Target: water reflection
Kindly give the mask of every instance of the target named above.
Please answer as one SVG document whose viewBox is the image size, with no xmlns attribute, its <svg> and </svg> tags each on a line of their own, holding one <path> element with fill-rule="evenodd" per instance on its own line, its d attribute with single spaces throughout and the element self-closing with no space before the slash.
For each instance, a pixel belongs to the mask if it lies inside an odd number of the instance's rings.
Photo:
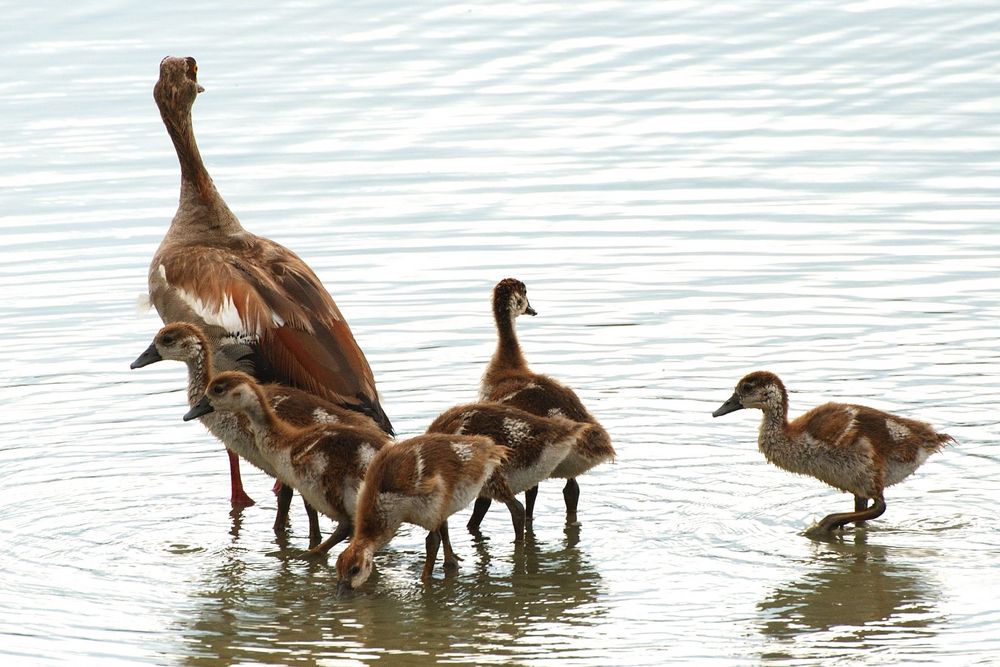
<svg viewBox="0 0 1000 667">
<path fill-rule="evenodd" d="M 859 648 L 874 648 L 882 646 L 891 638 L 933 636 L 941 614 L 937 610 L 941 592 L 925 570 L 915 564 L 919 559 L 867 542 L 867 532 L 859 529 L 848 539 L 832 538 L 815 544 L 815 554 L 804 575 L 772 591 L 757 607 L 763 618 L 759 630 L 773 642 L 763 657 L 774 658 L 803 657 L 801 653 L 815 650 L 817 655 L 830 655 L 831 646 Z"/>
<path fill-rule="evenodd" d="M 480 664 L 510 656 L 552 655 L 561 649 L 578 650 L 588 631 L 606 611 L 600 601 L 605 589 L 600 575 L 578 546 L 580 526 L 567 526 L 563 538 L 554 544 L 538 541 L 529 530 L 523 548 L 482 538 L 474 541 L 472 550 L 465 548 L 460 573 L 444 579 L 438 570 L 433 581 L 425 587 L 416 577 L 422 560 L 421 545 L 379 553 L 376 573 L 362 591 L 339 599 L 335 597 L 336 573 L 331 561 L 304 561 L 288 557 L 297 551 L 282 547 L 283 537 L 276 538 L 278 558 L 256 555 L 240 548 L 237 542 L 204 562 L 216 566 L 200 587 L 191 616 L 179 622 L 186 664 L 200 666 L 247 661 L 293 665 L 335 660 L 340 664 L 363 663 L 377 657 L 390 657 L 392 665 L 425 664 L 429 655 L 455 663 Z"/>
</svg>

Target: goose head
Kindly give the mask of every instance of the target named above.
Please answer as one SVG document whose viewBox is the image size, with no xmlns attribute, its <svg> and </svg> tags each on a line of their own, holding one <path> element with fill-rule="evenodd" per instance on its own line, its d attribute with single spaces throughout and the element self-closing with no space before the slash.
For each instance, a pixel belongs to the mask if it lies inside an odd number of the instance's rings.
<svg viewBox="0 0 1000 667">
<path fill-rule="evenodd" d="M 153 96 L 164 118 L 173 117 L 180 113 L 189 112 L 197 95 L 205 90 L 197 81 L 198 66 L 196 60 L 192 57 L 179 57 L 167 56 L 161 61 L 159 78 L 154 87 Z"/>
</svg>

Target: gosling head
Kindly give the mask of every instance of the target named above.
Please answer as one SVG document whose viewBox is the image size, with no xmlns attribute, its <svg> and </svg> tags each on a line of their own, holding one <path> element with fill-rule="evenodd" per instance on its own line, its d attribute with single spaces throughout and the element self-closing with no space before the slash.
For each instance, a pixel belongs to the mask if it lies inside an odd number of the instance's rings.
<svg viewBox="0 0 1000 667">
<path fill-rule="evenodd" d="M 183 417 L 184 421 L 189 421 L 217 410 L 239 412 L 254 408 L 260 403 L 255 387 L 255 381 L 247 374 L 234 371 L 220 373 L 209 384 L 202 399 Z"/>
<path fill-rule="evenodd" d="M 371 575 L 373 568 L 373 551 L 370 546 L 366 546 L 356 541 L 352 541 L 338 556 L 336 568 L 338 575 L 338 595 L 360 587 Z"/>
<path fill-rule="evenodd" d="M 204 336 L 196 326 L 185 322 L 175 322 L 161 328 L 148 348 L 131 363 L 130 368 L 134 369 L 142 367 L 164 360 L 170 360 L 186 362 L 195 360 L 203 353 L 206 340 Z"/>
<path fill-rule="evenodd" d="M 783 383 L 775 374 L 765 371 L 755 371 L 743 377 L 737 384 L 733 395 L 713 413 L 713 417 L 718 417 L 745 408 L 757 408 L 767 411 L 779 411 L 786 410 L 787 396 Z"/>
<path fill-rule="evenodd" d="M 519 280 L 512 278 L 506 278 L 498 283 L 494 288 L 493 299 L 494 310 L 498 315 L 506 311 L 512 319 L 524 314 L 533 316 L 537 314 L 528 301 L 525 284 Z"/>
</svg>

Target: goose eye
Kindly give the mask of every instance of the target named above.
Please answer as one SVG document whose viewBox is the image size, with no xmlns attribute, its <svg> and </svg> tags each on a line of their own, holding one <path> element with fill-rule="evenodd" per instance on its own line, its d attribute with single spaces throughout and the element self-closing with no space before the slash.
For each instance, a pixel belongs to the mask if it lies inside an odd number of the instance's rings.
<svg viewBox="0 0 1000 667">
<path fill-rule="evenodd" d="M 740 392 L 746 394 L 744 393 L 749 393 L 753 388 L 752 384 L 748 382 L 745 382 L 740 388 Z"/>
<path fill-rule="evenodd" d="M 188 78 L 194 81 L 197 81 L 197 75 L 198 67 L 194 58 L 188 57 L 187 60 L 188 67 L 187 74 Z"/>
<path fill-rule="evenodd" d="M 212 389 L 213 393 L 218 394 L 222 394 L 224 390 L 222 386 L 220 385 L 215 385 Z"/>
<path fill-rule="evenodd" d="M 349 575 L 353 577 L 360 573 L 360 566 L 358 565 L 354 565 L 350 568 L 349 573 Z"/>
<path fill-rule="evenodd" d="M 173 344 L 174 343 L 174 339 L 172 335 L 166 335 L 161 339 L 163 344 L 168 346 Z"/>
</svg>

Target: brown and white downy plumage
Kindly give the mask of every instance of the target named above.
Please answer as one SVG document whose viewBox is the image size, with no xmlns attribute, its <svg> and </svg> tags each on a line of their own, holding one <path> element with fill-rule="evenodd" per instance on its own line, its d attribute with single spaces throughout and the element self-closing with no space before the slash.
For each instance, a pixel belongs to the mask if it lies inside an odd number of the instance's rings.
<svg viewBox="0 0 1000 667">
<path fill-rule="evenodd" d="M 193 131 L 192 105 L 203 88 L 198 82 L 195 58 L 167 57 L 160 63 L 160 75 L 153 95 L 177 154 L 181 172 L 180 198 L 175 216 L 149 267 L 149 300 L 165 323 L 184 321 L 197 323 L 220 349 L 219 370 L 250 368 L 258 381 L 275 382 L 303 389 L 338 404 L 370 414 L 388 434 L 393 430 L 380 405 L 372 372 L 339 308 L 310 267 L 293 252 L 275 242 L 246 231 L 216 189 L 201 158 Z M 234 504 L 253 503 L 244 494 Z"/>
<path fill-rule="evenodd" d="M 337 568 L 340 592 L 359 587 L 372 573 L 374 553 L 389 542 L 403 522 L 415 524 L 428 530 L 422 580 L 430 578 L 440 544 L 444 543 L 444 565 L 446 572 L 457 568 L 459 559 L 452 549 L 448 533 L 447 518 L 475 500 L 488 479 L 507 457 L 509 450 L 484 436 L 425 434 L 384 447 L 376 455 L 370 464 L 359 496 L 353 537 L 349 545 L 338 557 Z"/>
<path fill-rule="evenodd" d="M 915 471 L 928 457 L 954 441 L 952 437 L 935 431 L 929 424 L 863 406 L 830 402 L 815 408 L 789 422 L 787 391 L 779 378 L 771 372 L 755 371 L 738 381 L 734 395 L 712 414 L 716 417 L 745 408 L 760 408 L 763 413 L 758 442 L 760 450 L 769 462 L 789 471 L 814 477 L 855 497 L 855 512 L 829 514 L 810 530 L 826 533 L 850 523 L 859 525 L 882 514 L 885 510 L 884 489 L 903 480 Z"/>
<path fill-rule="evenodd" d="M 510 405 L 483 402 L 452 407 L 432 422 L 426 432 L 486 436 L 497 443 L 509 447 L 511 451 L 505 463 L 496 470 L 484 486 L 467 525 L 470 531 L 476 533 L 493 499 L 502 502 L 509 508 L 515 534 L 515 541 L 523 540 L 525 517 L 525 511 L 514 495 L 536 487 L 540 481 L 547 479 L 593 426 L 559 417 L 541 417 Z"/>
<path fill-rule="evenodd" d="M 265 390 L 249 375 L 236 371 L 226 371 L 215 376 L 209 383 L 202 397 L 183 418 L 187 421 L 216 411 L 234 412 L 248 422 L 260 454 L 282 483 L 298 490 L 309 505 L 338 522 L 337 528 L 327 540 L 310 548 L 309 553 L 324 553 L 349 535 L 352 529 L 358 492 L 368 465 L 375 455 L 389 440 L 389 436 L 377 427 L 361 427 L 343 424 L 318 424 L 301 428 L 292 425 L 280 419 L 271 405 Z"/>
<path fill-rule="evenodd" d="M 202 397 L 213 376 L 214 354 L 211 343 L 199 326 L 185 322 L 175 322 L 164 326 L 157 333 L 149 347 L 131 364 L 131 369 L 139 368 L 164 360 L 180 361 L 186 364 L 188 372 L 187 394 L 189 406 L 194 406 Z M 261 387 L 269 403 L 280 419 L 294 426 L 303 427 L 319 424 L 339 423 L 377 429 L 375 422 L 364 414 L 338 406 L 305 391 L 277 384 L 266 384 Z M 220 411 L 206 414 L 198 420 L 230 450 L 271 476 L 276 477 L 273 467 L 257 448 L 250 425 L 231 412 Z M 274 526 L 275 531 L 283 530 L 287 523 L 288 510 L 292 495 L 292 487 L 282 486 L 279 491 L 278 510 Z M 319 527 L 316 512 L 306 505 L 310 521 L 310 546 L 315 546 L 320 538 Z M 238 466 L 233 475 L 239 476 Z"/>
<path fill-rule="evenodd" d="M 528 300 L 524 283 L 511 277 L 499 282 L 494 288 L 492 303 L 498 338 L 497 348 L 482 378 L 480 393 L 480 401 L 492 401 L 512 405 L 533 414 L 549 417 L 555 416 L 593 425 L 578 441 L 550 477 L 568 479 L 563 491 L 568 520 L 575 522 L 580 491 L 576 478 L 598 464 L 615 460 L 615 452 L 608 433 L 587 410 L 573 390 L 549 376 L 536 373 L 530 370 L 521 350 L 515 328 L 515 319 L 522 314 L 535 315 L 536 311 L 531 306 Z M 537 490 L 537 485 L 526 492 L 526 517 L 531 520 Z"/>
</svg>

